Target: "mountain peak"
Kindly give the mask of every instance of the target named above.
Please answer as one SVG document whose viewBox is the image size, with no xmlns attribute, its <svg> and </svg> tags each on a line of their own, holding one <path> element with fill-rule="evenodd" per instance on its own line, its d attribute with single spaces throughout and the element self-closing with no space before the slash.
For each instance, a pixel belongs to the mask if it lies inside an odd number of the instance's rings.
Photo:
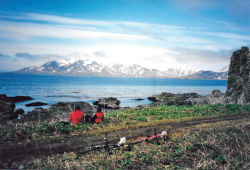
<svg viewBox="0 0 250 170">
<path fill-rule="evenodd" d="M 205 77 L 212 74 L 214 79 L 218 79 L 215 77 L 218 75 L 224 79 L 228 76 L 225 72 L 218 74 L 220 72 L 215 72 L 209 71 L 211 72 L 201 71 L 197 72 L 191 69 L 185 68 L 186 69 L 180 68 L 170 68 L 165 71 L 161 71 L 157 69 L 153 69 L 140 66 L 139 64 L 135 64 L 127 66 L 117 63 L 110 63 L 105 65 L 89 59 L 79 60 L 73 59 L 68 60 L 62 60 L 56 61 L 54 60 L 46 63 L 40 66 L 24 68 L 16 72 L 20 74 L 32 74 L 67 75 L 89 76 L 110 77 L 132 77 L 155 78 L 182 78 L 184 77 L 189 78 L 191 75 L 198 74 L 199 78 Z"/>
<path fill-rule="evenodd" d="M 75 59 L 70 59 L 68 60 L 61 60 L 57 61 L 60 65 L 61 66 L 68 65 L 73 63 L 79 60 Z"/>
</svg>

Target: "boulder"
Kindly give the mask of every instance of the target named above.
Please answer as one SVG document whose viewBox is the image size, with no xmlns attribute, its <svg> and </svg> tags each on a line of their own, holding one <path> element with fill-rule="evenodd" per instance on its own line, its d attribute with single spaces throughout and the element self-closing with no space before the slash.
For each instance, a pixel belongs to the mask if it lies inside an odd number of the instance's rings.
<svg viewBox="0 0 250 170">
<path fill-rule="evenodd" d="M 28 96 L 16 96 L 14 97 L 8 97 L 9 100 L 15 103 L 20 102 L 32 100 L 34 100 L 34 99 Z"/>
<path fill-rule="evenodd" d="M 120 109 L 121 107 L 119 105 L 115 104 L 108 104 L 107 107 L 109 109 Z"/>
<path fill-rule="evenodd" d="M 210 103 L 211 104 L 215 104 L 219 103 L 223 104 L 232 103 L 245 104 L 250 103 L 250 52 L 248 47 L 242 47 L 241 50 L 236 51 L 232 54 L 231 59 L 228 76 L 228 84 L 227 89 L 225 95 L 219 90 L 213 90 L 211 94 L 206 96 L 201 96 L 196 93 L 178 94 L 166 93 L 162 93 L 158 95 L 149 96 L 148 99 L 154 101 L 154 104 L 144 105 L 139 105 L 134 109 L 139 109 L 146 108 L 151 106 L 155 106 L 155 104 L 174 105 L 185 105 L 206 104 Z"/>
<path fill-rule="evenodd" d="M 11 119 L 16 119 L 20 116 L 18 115 L 23 115 L 24 114 L 24 110 L 19 108 L 17 109 L 15 109 L 11 117 Z"/>
<path fill-rule="evenodd" d="M 231 97 L 231 99 L 234 103 L 243 104 L 250 103 L 250 55 L 249 48 L 247 47 L 242 47 L 240 50 L 236 51 L 232 54 L 230 64 L 228 76 L 228 84 L 227 89 L 225 95 L 227 97 Z"/>
<path fill-rule="evenodd" d="M 219 90 L 213 90 L 211 95 L 212 95 L 213 98 L 219 98 L 224 96 L 224 94 Z"/>
<path fill-rule="evenodd" d="M 145 100 L 141 98 L 136 98 L 138 99 L 134 99 L 140 101 L 141 100 Z"/>
<path fill-rule="evenodd" d="M 198 93 L 192 93 L 176 94 L 163 92 L 163 93 L 156 95 L 155 95 L 148 97 L 148 99 L 154 101 L 152 102 L 157 102 L 158 104 L 171 105 L 182 105 L 187 104 L 184 102 L 188 99 L 193 98 L 203 97 L 202 96 L 197 94 Z"/>
<path fill-rule="evenodd" d="M 190 98 L 186 100 L 185 101 L 185 105 L 189 105 L 204 104 L 209 104 L 207 103 L 213 104 L 222 103 L 220 104 L 232 103 L 231 99 L 230 97 L 226 97 L 220 90 L 213 90 L 211 94 L 209 95 L 204 96 L 200 96 L 196 98 Z"/>
<path fill-rule="evenodd" d="M 87 103 L 83 102 L 59 102 L 59 103 L 51 105 L 52 106 L 46 109 L 40 108 L 36 108 L 26 114 L 21 116 L 21 119 L 27 121 L 35 121 L 42 120 L 40 121 L 55 119 L 55 120 L 68 119 L 70 115 L 70 113 L 74 111 L 76 106 L 80 106 L 81 109 L 79 109 L 85 113 L 83 114 L 90 115 L 91 115 L 96 112 L 96 108 Z"/>
<path fill-rule="evenodd" d="M 5 94 L 0 94 L 0 121 L 8 120 L 12 119 L 12 115 L 16 106 L 15 107 L 15 103 L 9 100 Z"/>
<path fill-rule="evenodd" d="M 139 105 L 133 108 L 135 110 L 150 109 L 148 108 L 157 107 L 155 106 L 160 105 L 160 103 L 156 102 L 157 103 L 149 104 Z"/>
<path fill-rule="evenodd" d="M 250 52 L 248 47 L 242 47 L 241 49 L 236 51 L 232 54 L 229 68 L 228 77 L 228 82 L 227 89 L 225 95 L 218 90 L 214 90 L 211 95 L 195 98 L 193 98 L 186 100 L 186 103 L 191 105 L 204 103 L 205 104 L 209 103 L 212 104 L 220 103 L 225 104 L 229 103 L 246 104 L 250 103 L 250 92 L 249 94 L 250 88 Z"/>
<path fill-rule="evenodd" d="M 47 103 L 37 102 L 33 103 L 31 103 L 24 105 L 27 107 L 35 106 L 39 106 L 48 105 Z"/>
<path fill-rule="evenodd" d="M 108 98 L 103 98 L 99 99 L 92 104 L 99 106 L 103 108 L 110 109 L 120 109 L 121 107 L 119 106 L 120 102 L 117 98 L 110 97 Z"/>
</svg>

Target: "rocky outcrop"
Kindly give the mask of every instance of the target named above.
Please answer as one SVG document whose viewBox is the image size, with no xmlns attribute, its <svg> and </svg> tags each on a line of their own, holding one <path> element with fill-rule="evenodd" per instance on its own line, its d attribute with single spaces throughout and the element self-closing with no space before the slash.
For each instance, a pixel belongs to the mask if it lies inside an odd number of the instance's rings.
<svg viewBox="0 0 250 170">
<path fill-rule="evenodd" d="M 47 103 L 37 102 L 33 103 L 31 103 L 24 105 L 27 107 L 36 106 L 40 106 L 49 105 Z"/>
<path fill-rule="evenodd" d="M 185 105 L 189 105 L 204 104 L 213 104 L 222 103 L 220 104 L 232 103 L 231 99 L 230 97 L 226 97 L 220 90 L 214 90 L 213 89 L 212 94 L 204 96 L 202 96 L 195 98 L 190 98 L 185 101 Z"/>
<path fill-rule="evenodd" d="M 83 114 L 89 115 L 87 114 L 91 115 L 96 112 L 96 108 L 87 103 L 83 102 L 66 102 L 68 103 L 63 102 L 59 102 L 59 103 L 51 105 L 51 107 L 46 109 L 40 108 L 36 108 L 30 112 L 29 111 L 26 115 L 22 115 L 21 118 L 22 120 L 27 121 L 36 121 L 41 120 L 39 121 L 48 120 L 53 120 L 68 119 L 70 114 L 70 113 L 74 111 L 76 106 L 80 106 L 81 109 L 79 109 L 85 113 Z"/>
<path fill-rule="evenodd" d="M 158 104 L 171 105 L 185 105 L 186 103 L 185 101 L 188 99 L 192 98 L 196 98 L 201 97 L 203 96 L 196 94 L 198 93 L 192 93 L 176 94 L 163 92 L 163 93 L 156 95 L 155 95 L 148 97 L 148 99 L 158 103 Z"/>
<path fill-rule="evenodd" d="M 110 97 L 108 98 L 103 98 L 99 99 L 93 103 L 93 104 L 103 108 L 110 109 L 120 109 L 121 107 L 119 106 L 120 102 L 117 98 Z"/>
<path fill-rule="evenodd" d="M 139 98 L 134 99 L 138 101 L 144 100 L 145 99 Z"/>
<path fill-rule="evenodd" d="M 10 120 L 16 119 L 20 116 L 18 115 L 23 115 L 24 111 L 23 109 L 15 109 L 15 103 L 11 100 L 4 94 L 0 94 L 0 122 L 2 122 Z"/>
<path fill-rule="evenodd" d="M 16 119 L 20 116 L 18 115 L 23 115 L 24 114 L 24 110 L 19 108 L 17 109 L 15 109 L 11 117 L 11 119 Z"/>
<path fill-rule="evenodd" d="M 34 100 L 34 99 L 28 96 L 16 96 L 14 97 L 8 97 L 9 100 L 15 103 L 20 102 L 32 100 Z"/>
<path fill-rule="evenodd" d="M 176 94 L 168 93 L 164 93 L 164 92 L 158 95 L 154 95 L 148 98 L 149 99 L 154 101 L 154 103 L 145 105 L 138 105 L 136 108 L 135 106 L 135 110 L 138 110 L 146 108 L 150 108 L 154 107 L 158 105 L 177 105 L 175 106 L 182 105 L 188 105 L 207 104 L 215 104 L 219 103 L 223 104 L 232 103 L 231 97 L 228 97 L 223 94 L 220 90 L 213 90 L 211 94 L 209 95 L 203 96 L 199 95 L 196 93 Z"/>
<path fill-rule="evenodd" d="M 232 54 L 231 59 L 228 76 L 229 74 L 227 90 L 224 96 L 231 97 L 231 99 L 234 103 L 243 104 L 250 103 L 250 55 L 249 48 L 247 47 L 242 47 L 241 50 L 236 51 Z"/>
<path fill-rule="evenodd" d="M 246 104 L 250 103 L 250 52 L 248 47 L 242 47 L 241 49 L 234 52 L 231 57 L 231 60 L 229 68 L 228 77 L 228 84 L 227 89 L 225 95 L 219 91 L 218 90 L 214 90 L 211 95 L 195 98 L 188 99 L 186 102 L 190 105 L 203 103 L 206 104 L 208 103 L 213 104 L 220 103 L 225 104 L 229 103 Z"/>
<path fill-rule="evenodd" d="M 14 102 L 10 101 L 5 94 L 0 94 L 0 121 L 9 120 L 12 118 L 12 115 L 16 106 L 15 106 Z"/>
<path fill-rule="evenodd" d="M 155 103 L 140 105 L 139 105 L 133 108 L 135 110 L 149 109 L 150 108 L 157 107 L 155 106 L 162 104 L 159 102 L 155 102 Z"/>
<path fill-rule="evenodd" d="M 224 94 L 218 90 L 212 91 L 212 94 L 205 96 L 201 96 L 194 93 L 185 94 L 181 95 L 179 94 L 163 93 L 149 97 L 148 99 L 155 101 L 153 102 L 169 105 L 189 105 L 202 104 L 200 103 L 206 104 L 211 103 L 209 104 L 214 104 L 218 103 L 225 104 L 230 103 L 245 104 L 250 103 L 250 52 L 248 47 L 242 47 L 240 50 L 236 51 L 232 54 L 229 68 L 228 77 L 228 84 L 226 93 Z"/>
</svg>

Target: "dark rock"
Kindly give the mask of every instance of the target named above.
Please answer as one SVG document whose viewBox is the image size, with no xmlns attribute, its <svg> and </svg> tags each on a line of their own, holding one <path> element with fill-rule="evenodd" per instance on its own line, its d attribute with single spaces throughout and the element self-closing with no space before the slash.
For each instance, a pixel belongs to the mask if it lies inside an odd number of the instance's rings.
<svg viewBox="0 0 250 170">
<path fill-rule="evenodd" d="M 224 104 L 228 103 L 232 103 L 231 99 L 230 97 L 226 97 L 220 90 L 214 90 L 213 89 L 212 94 L 205 96 L 198 95 L 197 93 L 193 93 L 179 94 L 166 93 L 164 92 L 158 95 L 154 95 L 148 98 L 149 99 L 154 101 L 154 103 L 145 105 L 140 105 L 134 108 L 137 110 L 145 108 L 150 108 L 154 107 L 158 105 L 188 105 L 205 104 L 209 104 L 207 103 L 214 104 L 220 103 Z"/>
<path fill-rule="evenodd" d="M 250 103 L 250 92 L 249 94 L 250 88 L 250 52 L 248 47 L 242 47 L 241 50 L 236 51 L 232 54 L 229 68 L 228 77 L 228 83 L 227 90 L 225 94 L 225 95 L 218 90 L 214 90 L 211 95 L 195 98 L 193 98 L 186 100 L 187 103 L 192 104 L 198 104 L 205 103 L 203 104 L 211 103 L 209 104 L 223 103 L 221 104 L 232 103 L 245 104 Z"/>
<path fill-rule="evenodd" d="M 7 100 L 8 99 L 6 95 L 4 94 L 0 94 L 0 100 Z"/>
<path fill-rule="evenodd" d="M 154 95 L 148 98 L 149 99 L 155 102 L 154 104 L 144 105 L 140 105 L 134 108 L 139 109 L 155 106 L 156 103 L 161 104 L 170 105 L 187 105 L 206 104 L 210 103 L 211 104 L 215 104 L 219 103 L 223 104 L 232 103 L 245 104 L 250 103 L 250 92 L 249 94 L 250 88 L 250 52 L 248 47 L 242 47 L 241 49 L 233 53 L 231 57 L 231 61 L 229 69 L 228 78 L 228 84 L 226 93 L 224 94 L 218 90 L 212 90 L 212 94 L 205 96 L 201 96 L 195 93 L 181 94 L 162 93 L 158 95 Z"/>
<path fill-rule="evenodd" d="M 214 90 L 213 89 L 212 94 L 204 96 L 202 96 L 195 98 L 190 98 L 185 101 L 185 105 L 189 105 L 204 104 L 209 104 L 207 103 L 214 104 L 220 103 L 222 104 L 231 103 L 231 98 L 227 97 L 219 90 Z"/>
<path fill-rule="evenodd" d="M 202 97 L 201 96 L 201 95 L 196 94 L 198 93 L 189 93 L 179 94 L 175 94 L 163 92 L 164 93 L 158 94 L 160 95 L 155 95 L 148 97 L 148 99 L 153 101 L 155 102 L 159 102 L 159 104 L 170 105 L 182 105 L 186 104 L 185 101 L 186 100 L 192 98 Z"/>
<path fill-rule="evenodd" d="M 107 98 L 103 98 L 99 99 L 92 104 L 99 106 L 103 108 L 110 109 L 120 109 L 121 107 L 119 106 L 120 102 L 117 98 L 114 98 L 111 97 Z"/>
<path fill-rule="evenodd" d="M 107 107 L 109 109 L 120 109 L 121 107 L 119 105 L 115 104 L 108 104 Z"/>
<path fill-rule="evenodd" d="M 82 97 L 80 96 L 76 96 L 62 95 L 56 95 L 54 96 L 45 96 L 48 97 L 53 97 L 66 98 L 77 98 L 78 99 Z"/>
<path fill-rule="evenodd" d="M 29 111 L 26 115 L 22 115 L 21 118 L 23 120 L 27 121 L 50 120 L 54 119 L 55 120 L 68 119 L 70 115 L 70 113 L 74 111 L 76 106 L 80 106 L 80 110 L 84 112 L 85 115 L 91 115 L 96 112 L 96 108 L 87 103 L 83 102 L 59 102 L 59 103 L 51 105 L 51 107 L 46 109 L 40 108 L 36 108 L 30 112 Z"/>
<path fill-rule="evenodd" d="M 35 106 L 39 106 L 48 105 L 47 103 L 37 102 L 28 104 L 24 105 L 27 107 Z"/>
<path fill-rule="evenodd" d="M 14 114 L 23 115 L 24 114 L 24 110 L 19 108 L 14 110 Z"/>
<path fill-rule="evenodd" d="M 214 90 L 212 91 L 212 95 L 214 98 L 218 98 L 224 96 L 224 94 L 219 90 Z"/>
<path fill-rule="evenodd" d="M 232 101 L 239 104 L 243 104 L 250 103 L 250 92 L 249 94 L 250 88 L 250 55 L 249 48 L 247 47 L 242 47 L 241 50 L 236 51 L 232 54 L 231 59 L 228 76 L 229 74 L 227 90 L 225 94 L 225 96 L 230 97 Z"/>
<path fill-rule="evenodd" d="M 16 96 L 14 97 L 8 97 L 9 100 L 15 103 L 20 102 L 32 100 L 34 100 L 34 99 L 28 96 Z"/>
<path fill-rule="evenodd" d="M 18 115 L 23 115 L 24 114 L 24 110 L 19 108 L 17 110 L 16 108 L 10 118 L 11 119 L 16 119 L 20 116 Z"/>
<path fill-rule="evenodd" d="M 5 94 L 0 94 L 0 121 L 8 120 L 12 119 L 12 115 L 16 106 L 15 107 L 15 103 L 9 100 Z"/>
<path fill-rule="evenodd" d="M 149 104 L 139 105 L 135 107 L 134 106 L 134 110 L 139 110 L 146 109 L 147 107 L 147 109 L 157 106 L 157 104 L 153 103 L 155 104 Z"/>
<path fill-rule="evenodd" d="M 128 107 L 123 107 L 120 109 L 129 109 L 127 110 L 131 109 L 134 109 L 134 107 L 132 107 L 126 106 Z"/>
<path fill-rule="evenodd" d="M 145 100 L 141 98 L 136 98 L 138 99 L 134 99 L 140 101 L 141 100 Z"/>
</svg>

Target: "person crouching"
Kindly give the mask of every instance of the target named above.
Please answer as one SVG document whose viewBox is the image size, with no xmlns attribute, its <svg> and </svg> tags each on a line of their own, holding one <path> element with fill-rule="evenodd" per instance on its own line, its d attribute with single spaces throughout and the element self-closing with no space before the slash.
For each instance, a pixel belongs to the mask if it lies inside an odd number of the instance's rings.
<svg viewBox="0 0 250 170">
<path fill-rule="evenodd" d="M 97 111 L 94 116 L 94 121 L 95 123 L 99 123 L 103 121 L 104 119 L 104 112 L 103 114 L 102 109 L 103 108 L 99 107 L 98 106 Z"/>
<path fill-rule="evenodd" d="M 75 109 L 75 111 L 71 113 L 69 119 L 67 120 L 73 122 L 73 124 L 77 124 L 78 125 L 80 123 L 84 122 L 84 114 L 81 110 L 80 112 L 80 106 L 76 106 Z"/>
<path fill-rule="evenodd" d="M 97 112 L 91 116 L 90 115 L 86 115 L 85 118 L 85 122 L 88 123 L 99 123 L 103 121 L 104 119 L 104 112 L 103 114 L 102 109 L 103 108 L 99 107 L 97 108 Z"/>
</svg>

